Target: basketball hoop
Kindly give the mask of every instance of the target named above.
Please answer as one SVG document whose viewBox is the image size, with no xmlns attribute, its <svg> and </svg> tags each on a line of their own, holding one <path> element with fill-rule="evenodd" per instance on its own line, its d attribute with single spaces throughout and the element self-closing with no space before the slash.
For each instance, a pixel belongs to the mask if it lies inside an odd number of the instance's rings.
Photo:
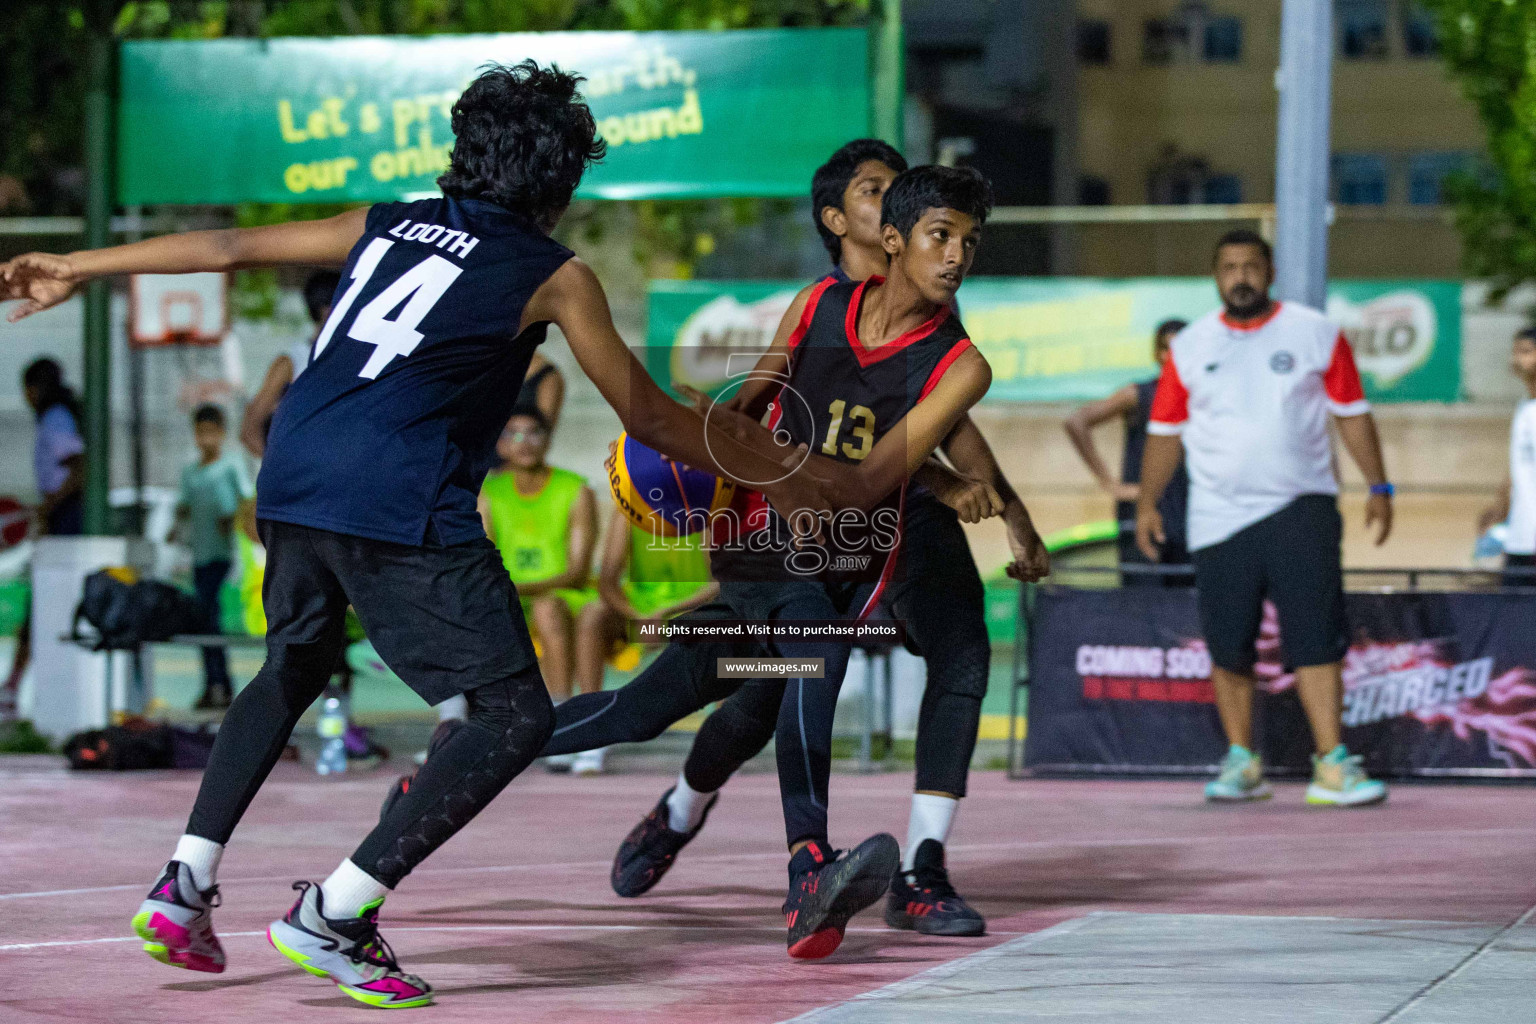
<svg viewBox="0 0 1536 1024">
<path fill-rule="evenodd" d="M 228 332 L 228 276 L 221 273 L 194 273 L 181 275 L 133 275 L 130 280 L 130 344 L 142 348 L 179 345 L 216 346 Z"/>
</svg>

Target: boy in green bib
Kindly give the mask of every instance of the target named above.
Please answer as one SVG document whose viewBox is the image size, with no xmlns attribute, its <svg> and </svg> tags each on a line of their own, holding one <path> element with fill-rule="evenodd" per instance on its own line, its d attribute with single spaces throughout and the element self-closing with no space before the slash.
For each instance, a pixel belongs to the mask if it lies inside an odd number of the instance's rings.
<svg viewBox="0 0 1536 1024">
<path fill-rule="evenodd" d="M 488 537 L 495 543 L 519 595 L 526 618 L 533 625 L 540 652 L 540 666 L 552 698 L 558 702 L 571 696 L 576 654 L 575 622 L 582 609 L 597 597 L 590 585 L 590 566 L 596 539 L 596 499 L 583 478 L 574 472 L 549 466 L 545 460 L 550 441 L 548 422 L 536 405 L 519 403 L 496 444 L 502 467 L 486 476 L 478 504 Z"/>
</svg>

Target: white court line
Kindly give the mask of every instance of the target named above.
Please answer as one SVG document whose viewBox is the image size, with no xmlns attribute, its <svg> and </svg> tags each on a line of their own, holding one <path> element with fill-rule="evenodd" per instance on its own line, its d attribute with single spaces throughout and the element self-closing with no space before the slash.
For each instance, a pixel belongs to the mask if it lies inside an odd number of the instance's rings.
<svg viewBox="0 0 1536 1024">
<path fill-rule="evenodd" d="M 1250 833 L 1216 836 L 1178 836 L 1069 840 L 1034 840 L 1002 843 L 958 844 L 948 847 L 947 852 L 952 855 L 1034 849 L 1091 849 L 1154 846 L 1190 847 L 1241 842 L 1302 843 L 1314 841 L 1319 836 L 1289 832 L 1277 834 Z M 421 868 L 412 873 L 413 877 L 518 872 L 605 869 L 611 866 L 611 860 L 547 864 L 518 864 L 441 868 Z M 142 882 L 107 886 L 0 893 L 0 901 L 90 894 L 142 889 Z M 1536 836 L 1534 829 L 1494 828 L 1403 832 L 1416 839 L 1434 837 L 1485 838 L 1503 836 Z M 784 854 L 776 852 L 689 856 L 689 863 L 725 863 L 737 861 L 783 860 Z M 288 882 L 294 880 L 288 874 L 219 879 L 220 888 L 247 883 Z M 1379 830 L 1358 833 L 1342 832 L 1329 833 L 1326 838 L 1333 843 L 1355 839 L 1379 842 L 1383 835 Z"/>
<path fill-rule="evenodd" d="M 783 933 L 784 929 L 777 926 L 753 926 L 669 924 L 638 925 L 620 924 L 511 924 L 497 925 L 389 926 L 390 935 L 411 932 L 538 932 L 561 931 L 612 932 L 685 931 L 712 931 L 732 933 Z M 61 940 L 0 945 L 0 953 L 45 948 L 83 946 L 143 941 L 138 936 L 115 936 L 80 940 Z M 266 937 L 266 930 L 218 933 L 221 940 L 237 938 Z M 847 928 L 846 934 L 897 934 L 888 928 Z M 1033 934 L 1027 932 L 1003 931 L 987 933 L 998 936 L 1017 936 Z"/>
</svg>

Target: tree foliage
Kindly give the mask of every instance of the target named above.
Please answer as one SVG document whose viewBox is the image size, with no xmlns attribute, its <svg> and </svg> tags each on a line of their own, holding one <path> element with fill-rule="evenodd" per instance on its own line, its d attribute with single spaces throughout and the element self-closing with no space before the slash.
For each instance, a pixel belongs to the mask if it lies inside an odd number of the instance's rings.
<svg viewBox="0 0 1536 1024">
<path fill-rule="evenodd" d="M 1531 0 L 1423 0 L 1437 17 L 1442 55 L 1487 129 L 1489 166 L 1481 172 L 1455 175 L 1445 184 L 1464 243 L 1465 271 L 1493 282 L 1495 299 L 1524 282 L 1536 281 L 1536 3 Z"/>
</svg>

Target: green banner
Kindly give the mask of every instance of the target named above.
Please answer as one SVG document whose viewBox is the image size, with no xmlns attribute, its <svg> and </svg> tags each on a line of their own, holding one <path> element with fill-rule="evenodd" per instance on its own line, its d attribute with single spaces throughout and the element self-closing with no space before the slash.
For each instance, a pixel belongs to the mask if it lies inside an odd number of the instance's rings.
<svg viewBox="0 0 1536 1024">
<path fill-rule="evenodd" d="M 119 121 L 119 202 L 126 204 L 380 201 L 436 191 L 435 179 L 446 167 L 452 141 L 449 116 L 453 102 L 483 64 L 534 58 L 587 76 L 583 90 L 609 148 L 607 158 L 588 172 L 579 195 L 591 198 L 801 196 L 815 167 L 838 145 L 869 133 L 868 33 L 855 29 L 627 33 L 609 32 L 307 39 L 124 42 L 122 46 Z"/>
<path fill-rule="evenodd" d="M 988 401 L 1080 401 L 1103 397 L 1123 385 L 1155 374 L 1150 340 L 1156 324 L 1172 316 L 1192 320 L 1219 305 L 1213 282 L 1206 278 L 1118 279 L 981 277 L 968 280 L 958 295 L 964 325 L 993 368 L 993 382 Z M 1376 401 L 1456 401 L 1460 393 L 1461 285 L 1458 281 L 1340 281 L 1330 286 L 1327 313 L 1349 336 L 1369 397 Z M 724 352 L 767 346 L 783 312 L 804 282 L 656 282 L 651 283 L 647 346 L 648 365 L 654 375 L 708 391 L 719 389 L 738 366 L 726 367 Z"/>
</svg>

